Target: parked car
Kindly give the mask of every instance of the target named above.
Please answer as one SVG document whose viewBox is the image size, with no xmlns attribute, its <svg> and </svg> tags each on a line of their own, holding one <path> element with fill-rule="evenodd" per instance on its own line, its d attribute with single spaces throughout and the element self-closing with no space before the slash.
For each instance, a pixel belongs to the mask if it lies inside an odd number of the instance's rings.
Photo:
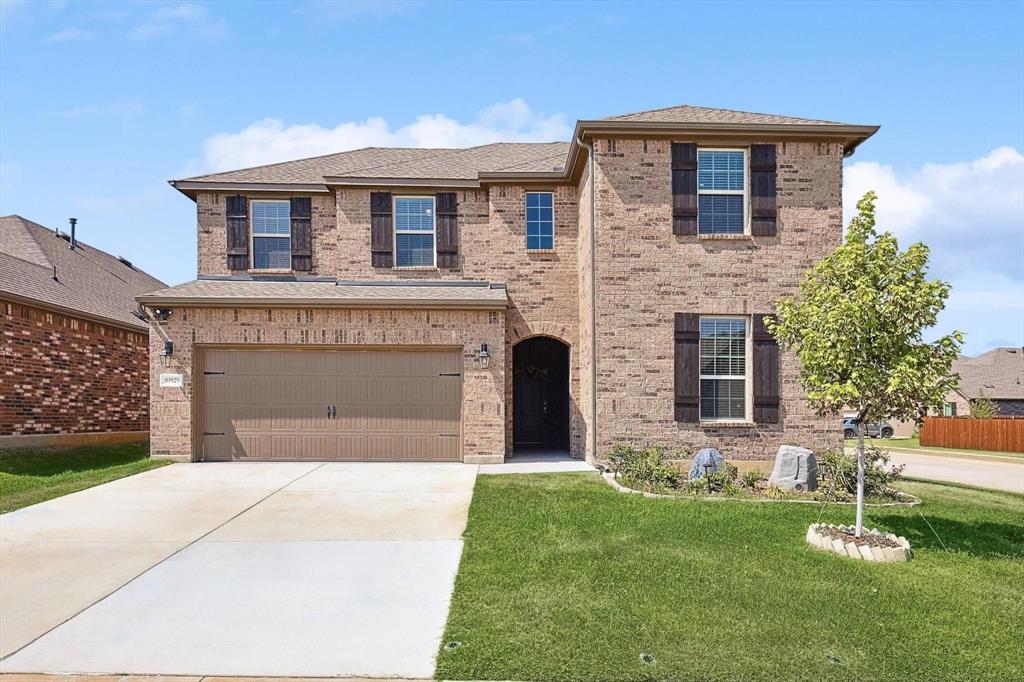
<svg viewBox="0 0 1024 682">
<path fill-rule="evenodd" d="M 894 433 L 894 429 L 890 423 L 882 421 L 866 423 L 865 436 L 874 438 L 878 437 L 887 439 L 893 437 Z M 848 418 L 843 420 L 843 430 L 845 439 L 852 439 L 857 437 L 857 423 L 855 419 Z"/>
</svg>

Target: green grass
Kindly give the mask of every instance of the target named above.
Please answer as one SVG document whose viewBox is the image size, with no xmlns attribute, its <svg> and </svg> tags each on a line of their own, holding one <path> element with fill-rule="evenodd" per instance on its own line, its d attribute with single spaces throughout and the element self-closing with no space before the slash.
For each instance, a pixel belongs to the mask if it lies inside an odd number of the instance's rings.
<svg viewBox="0 0 1024 682">
<path fill-rule="evenodd" d="M 916 557 L 906 564 L 871 564 L 810 550 L 803 539 L 809 524 L 817 520 L 819 508 L 807 505 L 655 500 L 615 492 L 594 474 L 479 476 L 471 506 L 463 556 L 435 675 L 441 679 L 542 680 L 1024 680 L 1024 496 L 923 483 L 901 483 L 901 487 L 925 500 L 919 508 L 867 509 L 868 524 L 909 537 Z M 853 522 L 852 507 L 828 507 L 824 522 Z M 654 665 L 640 663 L 642 652 L 655 656 Z M 935 538 L 921 514 L 933 525 L 946 547 Z"/>
<path fill-rule="evenodd" d="M 0 451 L 0 514 L 164 465 L 167 461 L 149 459 L 149 442 L 56 449 L 21 449 Z"/>
<path fill-rule="evenodd" d="M 930 446 L 922 446 L 917 438 L 885 439 L 878 439 L 866 438 L 864 443 L 886 449 L 890 448 L 926 451 L 928 453 L 939 453 L 960 456 L 983 456 L 1009 458 L 1024 458 L 1024 453 L 997 451 L 945 448 Z M 856 447 L 857 439 L 848 439 L 843 442 L 848 447 Z"/>
</svg>

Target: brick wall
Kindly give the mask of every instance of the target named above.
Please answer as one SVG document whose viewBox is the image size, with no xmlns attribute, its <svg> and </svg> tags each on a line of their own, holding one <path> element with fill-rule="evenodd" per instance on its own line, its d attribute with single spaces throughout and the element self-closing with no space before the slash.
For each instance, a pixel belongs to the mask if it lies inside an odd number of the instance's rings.
<svg viewBox="0 0 1024 682">
<path fill-rule="evenodd" d="M 618 441 L 659 442 L 671 448 L 717 447 L 730 459 L 771 459 L 780 443 L 796 444 L 820 450 L 841 443 L 836 420 L 818 419 L 807 405 L 797 382 L 798 365 L 792 355 L 782 353 L 780 370 L 782 423 L 751 426 L 680 424 L 674 421 L 673 320 L 675 312 L 747 315 L 772 312 L 777 298 L 795 293 L 805 270 L 832 250 L 840 241 L 842 228 L 841 190 L 842 148 L 838 143 L 779 143 L 778 148 L 778 234 L 774 237 L 717 239 L 672 235 L 670 152 L 669 140 L 595 140 L 597 169 L 598 395 L 599 452 Z"/>
<path fill-rule="evenodd" d="M 130 331 L 7 301 L 0 300 L 0 331 L 4 340 L 0 346 L 0 435 L 59 434 L 124 431 L 146 431 L 149 425 L 147 333 Z"/>
<path fill-rule="evenodd" d="M 150 343 L 151 451 L 155 455 L 187 460 L 193 456 L 193 425 L 194 355 L 197 345 L 208 344 L 252 345 L 279 344 L 306 348 L 372 345 L 397 345 L 462 346 L 464 350 L 463 415 L 463 459 L 472 463 L 500 461 L 504 457 L 506 401 L 503 388 L 505 321 L 501 311 L 472 310 L 456 311 L 391 310 L 178 308 L 168 321 L 153 324 Z M 183 388 L 159 387 L 160 373 L 182 373 L 185 379 Z M 480 342 L 489 343 L 492 356 L 489 368 L 482 369 L 476 357 Z M 167 368 L 161 365 L 159 355 L 167 339 L 174 341 L 174 354 Z"/>
</svg>

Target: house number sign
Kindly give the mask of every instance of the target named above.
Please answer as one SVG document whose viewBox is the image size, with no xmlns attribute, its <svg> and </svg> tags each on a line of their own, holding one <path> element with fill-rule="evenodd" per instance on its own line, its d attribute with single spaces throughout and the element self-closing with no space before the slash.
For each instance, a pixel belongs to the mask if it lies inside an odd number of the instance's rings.
<svg viewBox="0 0 1024 682">
<path fill-rule="evenodd" d="M 159 383 L 160 387 L 168 387 L 179 388 L 183 386 L 184 382 L 184 378 L 182 374 L 173 373 L 175 374 L 161 374 L 159 378 Z"/>
</svg>

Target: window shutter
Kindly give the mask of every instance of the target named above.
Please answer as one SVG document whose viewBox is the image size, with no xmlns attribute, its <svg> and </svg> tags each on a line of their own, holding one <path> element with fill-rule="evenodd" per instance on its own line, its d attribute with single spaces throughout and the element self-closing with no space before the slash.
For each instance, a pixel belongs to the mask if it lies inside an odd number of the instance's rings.
<svg viewBox="0 0 1024 682">
<path fill-rule="evenodd" d="M 457 220 L 457 194 L 453 192 L 436 193 L 436 235 L 437 267 L 442 268 L 454 268 L 458 267 L 459 234 Z"/>
<path fill-rule="evenodd" d="M 769 318 L 775 319 L 774 315 L 753 315 L 753 415 L 755 423 L 779 423 L 779 348 L 776 339 L 766 328 L 765 321 Z"/>
<path fill-rule="evenodd" d="M 308 271 L 312 270 L 311 197 L 293 197 L 290 201 L 291 241 L 291 255 L 292 271 Z"/>
<path fill-rule="evenodd" d="M 225 203 L 227 250 L 227 266 L 229 270 L 247 270 L 249 266 L 249 236 L 248 203 L 246 196 L 226 196 Z"/>
<path fill-rule="evenodd" d="M 699 422 L 699 315 L 695 313 L 676 313 L 674 333 L 674 369 L 675 421 L 680 422 Z"/>
<path fill-rule="evenodd" d="M 697 143 L 671 143 L 671 152 L 673 215 L 673 235 L 698 235 L 697 225 Z"/>
<path fill-rule="evenodd" d="M 776 146 L 772 144 L 760 144 L 750 146 L 750 158 L 751 234 L 755 236 L 776 236 L 777 230 L 776 180 L 777 176 L 776 155 Z"/>
<path fill-rule="evenodd" d="M 370 192 L 371 226 L 371 258 L 373 267 L 393 268 L 393 233 L 392 210 L 392 198 L 390 192 Z"/>
</svg>

